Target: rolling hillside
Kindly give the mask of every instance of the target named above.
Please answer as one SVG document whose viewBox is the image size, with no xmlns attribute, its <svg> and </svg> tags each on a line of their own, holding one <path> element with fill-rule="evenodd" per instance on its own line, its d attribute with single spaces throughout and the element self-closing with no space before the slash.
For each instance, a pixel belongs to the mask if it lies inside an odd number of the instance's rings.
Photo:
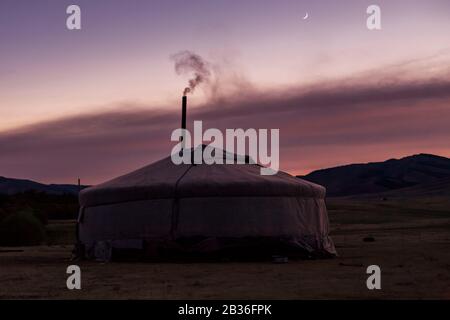
<svg viewBox="0 0 450 320">
<path fill-rule="evenodd" d="M 435 193 L 449 192 L 448 184 L 445 179 L 450 178 L 450 159 L 444 157 L 427 154 L 420 154 L 397 159 L 392 159 L 382 162 L 378 162 L 363 164 L 354 164 L 314 171 L 307 175 L 298 177 L 317 183 L 326 187 L 328 196 L 346 196 L 362 194 L 383 193 L 395 190 L 404 190 L 412 194 L 417 192 L 426 193 L 434 192 Z"/>
<path fill-rule="evenodd" d="M 28 191 L 43 192 L 50 194 L 54 194 L 58 195 L 65 194 L 78 194 L 78 185 L 59 184 L 48 184 L 50 185 L 43 184 L 29 180 L 6 178 L 0 176 L 0 194 L 12 195 Z M 83 189 L 85 186 L 82 186 Z"/>
</svg>

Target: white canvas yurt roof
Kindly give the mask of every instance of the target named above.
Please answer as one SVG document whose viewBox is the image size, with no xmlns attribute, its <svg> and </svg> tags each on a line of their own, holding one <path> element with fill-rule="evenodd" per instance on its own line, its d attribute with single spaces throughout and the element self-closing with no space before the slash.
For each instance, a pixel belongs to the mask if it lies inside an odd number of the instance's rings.
<svg viewBox="0 0 450 320">
<path fill-rule="evenodd" d="M 83 190 L 80 194 L 80 203 L 81 207 L 78 228 L 79 243 L 84 247 L 85 255 L 92 257 L 110 259 L 113 252 L 128 248 L 147 251 L 151 255 L 157 255 L 169 247 L 179 251 L 197 253 L 217 252 L 226 247 L 230 252 L 262 243 L 279 244 L 309 255 L 335 255 L 334 245 L 328 235 L 328 218 L 324 200 L 326 191 L 323 187 L 292 176 L 283 172 L 270 176 L 260 175 L 261 166 L 254 164 L 206 164 L 192 165 L 186 164 L 176 165 L 167 157 L 150 165 L 104 183 Z M 280 252 L 267 252 L 267 254 L 276 254 Z"/>
</svg>

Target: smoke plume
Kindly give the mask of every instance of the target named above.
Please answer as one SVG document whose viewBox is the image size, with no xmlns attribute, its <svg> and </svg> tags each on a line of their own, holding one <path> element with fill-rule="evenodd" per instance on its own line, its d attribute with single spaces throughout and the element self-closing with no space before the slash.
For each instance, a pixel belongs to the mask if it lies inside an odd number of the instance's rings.
<svg viewBox="0 0 450 320">
<path fill-rule="evenodd" d="M 193 74 L 193 76 L 188 82 L 188 87 L 184 88 L 183 95 L 194 92 L 195 88 L 200 84 L 205 82 L 209 82 L 211 74 L 210 67 L 209 63 L 205 61 L 202 57 L 192 52 L 186 50 L 175 54 L 171 56 L 175 63 L 175 69 L 176 73 L 180 75 L 189 74 Z"/>
</svg>

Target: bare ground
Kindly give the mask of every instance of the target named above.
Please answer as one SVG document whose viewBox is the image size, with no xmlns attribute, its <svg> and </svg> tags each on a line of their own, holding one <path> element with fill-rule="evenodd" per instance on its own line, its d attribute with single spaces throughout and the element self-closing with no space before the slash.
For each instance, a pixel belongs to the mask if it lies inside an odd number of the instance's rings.
<svg viewBox="0 0 450 320">
<path fill-rule="evenodd" d="M 429 299 L 450 299 L 450 219 L 442 218 L 405 223 L 357 224 L 334 224 L 332 236 L 340 256 L 336 259 L 291 261 L 286 264 L 256 263 L 115 263 L 77 262 L 82 269 L 82 289 L 70 291 L 66 287 L 66 267 L 73 263 L 69 260 L 72 247 L 59 245 L 19 248 L 23 252 L 7 252 L 6 248 L 0 248 L 0 299 L 197 299 L 406 299 L 410 298 Z M 366 286 L 366 267 L 372 264 L 380 265 L 382 273 L 382 289 L 370 291 Z M 363 237 L 372 236 L 375 242 L 364 242 Z"/>
</svg>

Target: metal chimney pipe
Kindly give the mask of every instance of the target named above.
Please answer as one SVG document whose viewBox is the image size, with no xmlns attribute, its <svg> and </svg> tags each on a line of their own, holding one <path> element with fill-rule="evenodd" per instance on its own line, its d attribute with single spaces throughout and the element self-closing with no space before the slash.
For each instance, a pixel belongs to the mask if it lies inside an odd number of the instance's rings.
<svg viewBox="0 0 450 320">
<path fill-rule="evenodd" d="M 185 95 L 183 95 L 182 100 L 182 112 L 181 127 L 182 129 L 186 129 L 186 121 L 187 103 L 187 96 Z"/>
</svg>

